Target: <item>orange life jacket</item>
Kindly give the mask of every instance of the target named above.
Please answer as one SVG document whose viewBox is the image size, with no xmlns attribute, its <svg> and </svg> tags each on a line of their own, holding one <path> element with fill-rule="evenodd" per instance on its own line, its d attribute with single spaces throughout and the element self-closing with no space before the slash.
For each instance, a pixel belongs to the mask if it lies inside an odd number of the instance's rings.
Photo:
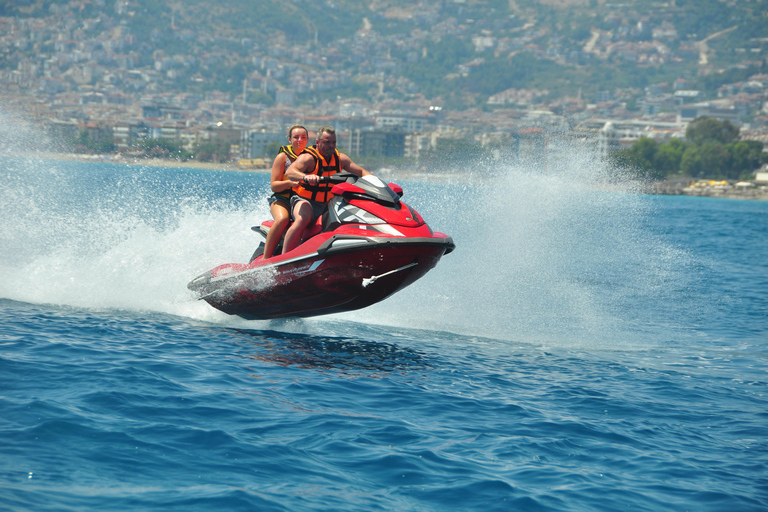
<svg viewBox="0 0 768 512">
<path fill-rule="evenodd" d="M 306 174 L 315 174 L 319 176 L 329 176 L 341 172 L 339 151 L 335 149 L 330 161 L 326 161 L 321 154 L 317 151 L 316 146 L 308 146 L 303 151 L 310 153 L 315 159 L 315 167 L 313 171 Z M 320 183 L 316 185 L 312 185 L 302 182 L 295 190 L 296 194 L 304 198 L 323 203 L 328 201 L 334 196 L 329 192 L 334 185 L 333 183 Z"/>
</svg>

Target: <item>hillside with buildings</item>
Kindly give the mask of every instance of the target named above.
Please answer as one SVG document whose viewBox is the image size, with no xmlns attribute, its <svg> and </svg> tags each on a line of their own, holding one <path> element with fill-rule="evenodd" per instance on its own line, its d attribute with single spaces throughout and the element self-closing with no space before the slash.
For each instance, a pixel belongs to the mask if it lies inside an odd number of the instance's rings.
<svg viewBox="0 0 768 512">
<path fill-rule="evenodd" d="M 660 140 L 682 136 L 689 121 L 701 115 L 729 121 L 741 128 L 743 138 L 765 141 L 768 124 L 768 66 L 768 5 L 761 1 L 680 0 L 667 2 L 583 0 L 508 1 L 504 0 L 373 0 L 366 2 L 331 0 L 302 4 L 272 1 L 29 0 L 0 2 L 0 100 L 11 115 L 45 125 L 60 150 L 146 152 L 147 140 L 173 141 L 151 147 L 173 154 L 230 160 L 266 157 L 288 124 L 299 121 L 312 128 L 327 123 L 338 127 L 342 148 L 360 157 L 404 159 L 411 164 L 437 153 L 471 154 L 493 146 L 493 153 L 540 153 L 554 136 L 593 141 L 605 153 L 646 136 Z"/>
</svg>

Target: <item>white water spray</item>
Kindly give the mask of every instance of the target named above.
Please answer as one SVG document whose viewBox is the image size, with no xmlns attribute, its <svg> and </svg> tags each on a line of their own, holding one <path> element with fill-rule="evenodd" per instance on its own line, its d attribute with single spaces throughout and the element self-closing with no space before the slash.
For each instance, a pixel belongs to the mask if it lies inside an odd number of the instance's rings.
<svg viewBox="0 0 768 512">
<path fill-rule="evenodd" d="M 17 136 L 3 140 L 0 150 L 0 219 L 0 298 L 39 304 L 53 304 L 95 309 L 117 309 L 161 312 L 215 321 L 225 316 L 194 297 L 185 286 L 193 277 L 221 263 L 247 260 L 260 238 L 247 228 L 269 217 L 264 179 L 255 183 L 242 177 L 226 190 L 217 181 L 215 172 L 50 160 L 37 155 L 31 150 L 43 136 L 28 124 L 17 130 L 12 124 L 6 129 Z"/>
<path fill-rule="evenodd" d="M 634 193 L 634 185 L 596 158 L 593 151 L 572 143 L 558 155 L 551 155 L 546 169 L 526 162 L 480 164 L 458 176 L 451 185 L 445 185 L 439 175 L 425 183 L 407 185 L 404 200 L 418 209 L 432 228 L 452 235 L 458 248 L 443 258 L 423 279 L 384 302 L 360 312 L 345 314 L 345 318 L 448 331 L 545 345 L 617 347 L 631 346 L 638 339 L 651 339 L 645 331 L 651 319 L 643 318 L 642 300 L 654 301 L 666 294 L 666 282 L 680 279 L 680 263 L 686 256 L 647 230 L 645 220 L 654 213 L 651 199 Z"/>
<path fill-rule="evenodd" d="M 405 202 L 418 209 L 433 229 L 451 234 L 458 248 L 415 284 L 371 308 L 332 317 L 401 327 L 433 329 L 546 345 L 631 344 L 652 322 L 642 314 L 643 301 L 666 300 L 670 281 L 680 286 L 683 255 L 643 226 L 653 211 L 650 199 L 632 193 L 631 185 L 612 176 L 610 169 L 589 150 L 573 145 L 557 155 L 551 155 L 546 170 L 529 162 L 485 162 L 453 174 L 434 172 L 423 180 L 411 181 L 392 176 L 405 187 Z M 246 262 L 260 239 L 247 228 L 271 217 L 266 203 L 268 176 L 89 163 L 61 162 L 3 156 L 1 162 L 5 178 L 0 186 L 0 215 L 4 220 L 0 233 L 0 298 L 87 308 L 155 311 L 233 325 L 264 326 L 228 317 L 193 297 L 185 285 L 198 274 L 223 263 Z"/>
</svg>

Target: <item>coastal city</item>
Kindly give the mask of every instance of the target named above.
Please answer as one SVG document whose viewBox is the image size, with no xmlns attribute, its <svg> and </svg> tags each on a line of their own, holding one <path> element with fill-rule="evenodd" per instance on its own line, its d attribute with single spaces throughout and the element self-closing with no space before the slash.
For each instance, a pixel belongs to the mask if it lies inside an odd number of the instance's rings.
<svg viewBox="0 0 768 512">
<path fill-rule="evenodd" d="M 715 43 L 729 36 L 737 26 L 686 38 L 670 19 L 676 2 L 659 3 L 654 17 L 640 14 L 629 5 L 592 2 L 598 23 L 575 27 L 583 33 L 562 38 L 534 17 L 511 15 L 472 20 L 464 1 L 421 1 L 409 7 L 383 2 L 374 19 L 363 17 L 359 26 L 331 44 L 323 44 L 317 32 L 304 41 L 292 41 L 280 32 L 271 37 L 198 31 L 186 21 L 184 9 L 172 6 L 147 33 L 139 34 L 132 23 L 142 5 L 130 0 L 75 0 L 50 4 L 44 12 L 0 17 L 0 98 L 7 118 L 44 127 L 51 151 L 100 155 L 117 161 L 148 156 L 223 163 L 248 168 L 268 168 L 277 146 L 285 142 L 285 127 L 298 122 L 312 129 L 332 124 L 339 134 L 339 148 L 374 166 L 423 166 L 427 155 L 457 147 L 502 159 L 521 158 L 545 163 L 547 154 L 569 146 L 552 141 L 577 141 L 592 148 L 602 158 L 645 137 L 659 142 L 685 138 L 686 128 L 695 118 L 708 117 L 738 126 L 740 140 L 768 143 L 768 69 L 764 60 L 768 34 L 752 39 L 749 47 L 730 49 L 739 58 L 726 69 L 717 69 Z M 588 65 L 611 63 L 640 70 L 662 67 L 740 78 L 705 91 L 683 73 L 673 80 L 649 81 L 642 87 L 563 87 L 569 79 L 552 81 L 550 85 L 524 84 L 458 98 L 408 78 L 407 70 L 429 63 L 436 44 L 452 39 L 466 41 L 469 54 L 439 80 L 460 85 L 488 67 L 493 59 L 527 56 L 540 70 L 550 65 L 576 72 Z M 409 32 L 388 34 L 376 28 L 384 22 L 411 23 Z M 768 181 L 766 169 L 755 169 L 751 182 Z M 174 142 L 147 146 L 146 140 Z"/>
<path fill-rule="evenodd" d="M 768 0 L 0 0 L 0 512 L 768 512 Z"/>
</svg>

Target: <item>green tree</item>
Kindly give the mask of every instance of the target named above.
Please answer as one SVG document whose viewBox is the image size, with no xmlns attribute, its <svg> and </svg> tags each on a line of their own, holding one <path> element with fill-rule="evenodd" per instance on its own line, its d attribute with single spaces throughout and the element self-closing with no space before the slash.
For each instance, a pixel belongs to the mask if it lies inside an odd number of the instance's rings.
<svg viewBox="0 0 768 512">
<path fill-rule="evenodd" d="M 680 165 L 680 170 L 683 175 L 693 177 L 703 177 L 703 172 L 704 166 L 701 155 L 697 147 L 692 145 L 687 147 L 682 157 Z"/>
<path fill-rule="evenodd" d="M 271 95 L 260 90 L 253 90 L 248 92 L 248 102 L 253 103 L 262 104 L 266 106 L 270 106 L 274 105 L 275 101 Z"/>
<path fill-rule="evenodd" d="M 171 158 L 175 159 L 186 160 L 190 158 L 192 154 L 182 148 L 181 142 L 173 139 L 165 138 L 148 138 L 138 142 L 137 146 L 143 150 L 146 156 L 153 158 Z"/>
<path fill-rule="evenodd" d="M 75 152 L 80 153 L 91 153 L 100 154 L 113 153 L 116 149 L 111 129 L 105 129 L 81 130 L 79 135 L 74 142 Z"/>
<path fill-rule="evenodd" d="M 512 58 L 499 58 L 491 59 L 473 69 L 468 76 L 460 81 L 462 87 L 472 92 L 488 96 L 513 87 L 526 87 L 542 83 L 553 84 L 564 72 L 562 67 L 550 61 L 536 58 L 533 54 L 525 52 L 516 55 Z"/>
<path fill-rule="evenodd" d="M 282 145 L 280 142 L 274 141 L 266 144 L 264 151 L 264 156 L 271 157 L 276 157 Z"/>
<path fill-rule="evenodd" d="M 732 163 L 731 154 L 726 146 L 717 142 L 711 141 L 703 144 L 699 149 L 702 156 L 702 160 L 704 164 L 704 176 L 708 177 L 725 178 Z"/>
<path fill-rule="evenodd" d="M 659 145 L 652 139 L 647 137 L 642 137 L 631 146 L 617 151 L 613 155 L 613 159 L 619 166 L 628 170 L 638 177 L 654 179 L 664 179 L 664 174 L 660 172 L 655 163 L 656 155 L 659 149 Z"/>
<path fill-rule="evenodd" d="M 638 175 L 646 178 L 663 179 L 672 175 L 680 175 L 698 178 L 747 179 L 764 163 L 768 162 L 768 154 L 764 153 L 762 143 L 755 141 L 742 141 L 734 140 L 734 135 L 738 135 L 738 129 L 726 121 L 722 122 L 709 118 L 698 118 L 692 128 L 687 131 L 688 139 L 699 143 L 692 143 L 677 139 L 672 139 L 658 146 L 652 139 L 641 138 L 630 147 L 616 152 L 611 156 L 619 168 L 628 168 Z M 732 141 L 727 143 L 722 140 Z"/>
<path fill-rule="evenodd" d="M 681 170 L 684 175 L 700 178 L 721 178 L 726 177 L 731 166 L 731 155 L 726 146 L 717 142 L 711 141 L 698 146 L 689 146 L 684 153 L 681 163 Z"/>
<path fill-rule="evenodd" d="M 730 153 L 731 166 L 726 177 L 733 179 L 749 178 L 765 161 L 768 161 L 768 156 L 763 151 L 763 144 L 757 141 L 740 141 L 728 145 L 727 149 Z"/>
<path fill-rule="evenodd" d="M 223 162 L 228 160 L 230 151 L 230 145 L 227 141 L 219 139 L 213 139 L 211 140 L 197 145 L 195 153 L 197 160 L 203 162 Z"/>
<path fill-rule="evenodd" d="M 687 146 L 685 142 L 679 139 L 672 139 L 667 142 L 660 145 L 654 157 L 654 166 L 663 176 L 667 176 L 679 173 L 681 168 L 681 162 Z"/>
<path fill-rule="evenodd" d="M 655 140 L 647 137 L 641 137 L 631 148 L 634 162 L 645 171 L 652 172 L 654 168 L 654 160 L 658 149 L 658 145 Z"/>
<path fill-rule="evenodd" d="M 457 72 L 457 65 L 470 60 L 474 57 L 474 46 L 468 41 L 458 38 L 451 37 L 427 43 L 426 48 L 426 56 L 422 58 L 416 63 L 406 64 L 403 69 L 403 75 L 413 81 L 427 97 L 432 97 L 449 94 L 456 86 L 455 81 L 445 79 L 446 75 Z"/>
<path fill-rule="evenodd" d="M 739 129 L 728 121 L 720 121 L 716 119 L 703 116 L 695 119 L 689 124 L 686 130 L 686 139 L 695 144 L 703 144 L 709 141 L 718 142 L 722 144 L 727 144 L 736 140 L 739 135 Z"/>
</svg>

